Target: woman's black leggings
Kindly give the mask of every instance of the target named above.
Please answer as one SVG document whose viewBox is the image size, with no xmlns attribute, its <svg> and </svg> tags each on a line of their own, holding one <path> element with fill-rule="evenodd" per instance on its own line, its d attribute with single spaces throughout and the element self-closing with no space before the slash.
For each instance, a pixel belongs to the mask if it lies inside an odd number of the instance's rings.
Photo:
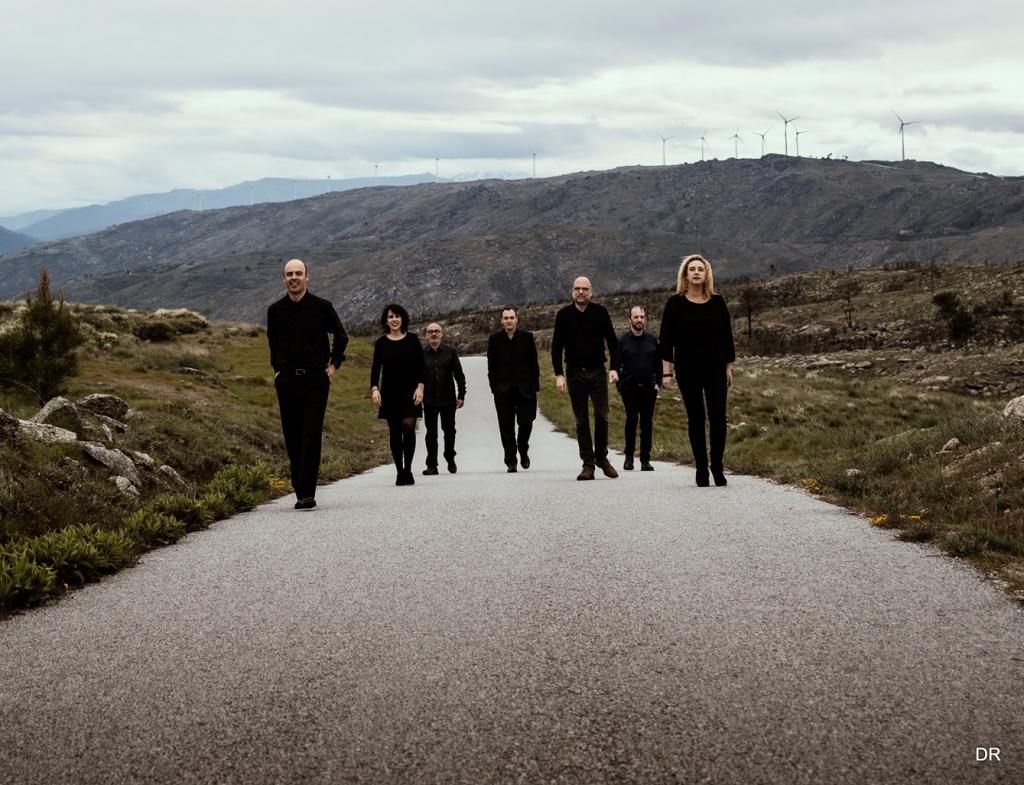
<svg viewBox="0 0 1024 785">
<path fill-rule="evenodd" d="M 388 418 L 390 448 L 396 468 L 401 471 L 410 469 L 416 446 L 415 437 L 416 418 L 411 416 L 406 418 Z"/>
<path fill-rule="evenodd" d="M 709 423 L 710 443 L 710 468 L 722 470 L 726 437 L 726 418 L 727 382 L 726 371 L 724 366 L 702 369 L 687 369 L 677 376 L 688 419 L 688 434 L 696 468 L 708 469 L 708 457 L 705 436 L 705 415 Z"/>
</svg>

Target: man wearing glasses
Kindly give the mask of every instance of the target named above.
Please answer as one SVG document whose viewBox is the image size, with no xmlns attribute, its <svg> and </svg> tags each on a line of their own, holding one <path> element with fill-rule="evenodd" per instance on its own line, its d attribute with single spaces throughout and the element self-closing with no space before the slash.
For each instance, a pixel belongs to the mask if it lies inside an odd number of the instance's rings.
<svg viewBox="0 0 1024 785">
<path fill-rule="evenodd" d="M 449 474 L 457 472 L 455 442 L 456 433 L 455 420 L 455 411 L 463 407 L 466 393 L 466 381 L 457 350 L 443 341 L 444 335 L 442 325 L 432 322 L 426 329 L 426 347 L 424 352 L 425 374 L 423 406 L 426 431 L 425 439 L 427 451 L 425 475 L 438 475 L 438 422 L 439 418 L 444 436 L 444 456 Z"/>
</svg>

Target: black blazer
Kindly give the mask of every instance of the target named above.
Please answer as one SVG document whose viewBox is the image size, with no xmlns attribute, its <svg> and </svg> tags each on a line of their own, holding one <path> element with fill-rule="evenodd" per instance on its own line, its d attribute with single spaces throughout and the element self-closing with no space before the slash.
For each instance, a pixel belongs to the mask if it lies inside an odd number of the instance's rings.
<svg viewBox="0 0 1024 785">
<path fill-rule="evenodd" d="M 517 330 L 510 339 L 503 329 L 489 336 L 487 356 L 488 364 L 488 380 L 492 394 L 506 394 L 516 389 L 525 396 L 534 396 L 539 389 L 540 375 L 537 347 L 532 332 Z"/>
</svg>

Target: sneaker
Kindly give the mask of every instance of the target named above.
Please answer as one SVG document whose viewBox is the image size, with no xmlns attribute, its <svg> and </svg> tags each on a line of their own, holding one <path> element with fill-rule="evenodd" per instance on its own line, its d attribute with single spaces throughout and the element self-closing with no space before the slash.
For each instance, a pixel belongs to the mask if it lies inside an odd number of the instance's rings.
<svg viewBox="0 0 1024 785">
<path fill-rule="evenodd" d="M 650 462 L 646 461 L 641 461 L 641 471 L 654 471 L 654 467 Z"/>
<path fill-rule="evenodd" d="M 584 464 L 580 473 L 576 479 L 579 481 L 594 480 L 595 476 L 594 467 L 589 465 Z"/>
<path fill-rule="evenodd" d="M 426 476 L 438 475 L 438 470 L 436 466 L 429 466 L 421 473 Z"/>
<path fill-rule="evenodd" d="M 634 460 L 632 456 L 627 456 L 623 463 L 623 470 L 630 471 L 634 469 Z"/>
<path fill-rule="evenodd" d="M 453 459 L 447 462 L 447 468 L 448 472 L 452 474 L 457 473 L 457 466 Z"/>
<path fill-rule="evenodd" d="M 529 469 L 531 464 L 530 459 L 528 454 L 524 453 L 521 455 L 520 462 L 523 469 Z"/>
<path fill-rule="evenodd" d="M 619 476 L 616 470 L 608 460 L 606 457 L 598 464 L 606 477 L 614 479 Z"/>
</svg>

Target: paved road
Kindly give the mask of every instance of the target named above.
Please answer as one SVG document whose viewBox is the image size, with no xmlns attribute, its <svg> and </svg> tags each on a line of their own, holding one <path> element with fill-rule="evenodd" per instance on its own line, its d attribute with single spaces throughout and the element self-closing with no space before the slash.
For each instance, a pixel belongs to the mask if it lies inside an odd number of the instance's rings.
<svg viewBox="0 0 1024 785">
<path fill-rule="evenodd" d="M 319 510 L 300 514 L 284 498 L 148 555 L 138 567 L 0 626 L 0 781 L 7 783 L 518 783 L 955 783 L 1024 782 L 1024 613 L 972 571 L 927 549 L 899 543 L 856 517 L 795 491 L 747 477 L 732 477 L 728 489 L 697 489 L 690 470 L 658 463 L 656 472 L 577 484 L 575 442 L 538 422 L 531 471 L 505 475 L 480 359 L 468 361 L 470 399 L 459 421 L 460 474 L 417 479 L 415 487 L 397 488 L 387 467 L 321 489 Z M 1000 747 L 999 762 L 976 763 L 976 747 Z"/>
</svg>

